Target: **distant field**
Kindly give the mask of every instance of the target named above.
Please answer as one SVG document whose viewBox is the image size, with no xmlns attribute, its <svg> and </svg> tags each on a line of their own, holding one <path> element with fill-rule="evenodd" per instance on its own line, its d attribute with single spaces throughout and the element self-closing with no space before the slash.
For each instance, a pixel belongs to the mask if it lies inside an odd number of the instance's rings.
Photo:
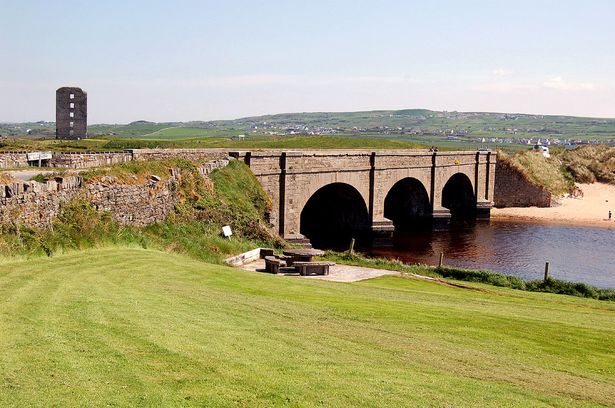
<svg viewBox="0 0 615 408">
<path fill-rule="evenodd" d="M 615 119 L 483 112 L 451 112 L 420 109 L 353 112 L 324 112 L 279 114 L 220 121 L 165 122 L 161 123 L 138 121 L 127 124 L 95 124 L 88 127 L 90 137 L 112 137 L 163 140 L 228 137 L 244 134 L 253 136 L 253 130 L 261 134 L 330 134 L 412 141 L 442 147 L 455 143 L 470 147 L 480 143 L 507 149 L 519 149 L 520 145 L 488 143 L 489 139 L 542 139 L 559 139 L 573 142 L 578 140 L 615 143 Z M 32 137 L 54 137 L 53 122 L 32 122 L 18 124 L 0 124 L 0 135 L 24 137 L 28 128 L 33 131 Z M 449 136 L 466 139 L 458 142 L 448 140 Z M 486 144 L 477 141 L 486 138 Z"/>
<path fill-rule="evenodd" d="M 372 149 L 400 149 L 425 148 L 426 146 L 408 141 L 349 137 L 317 136 L 252 136 L 242 140 L 228 138 L 214 137 L 192 138 L 188 139 L 172 138 L 163 139 L 121 138 L 115 137 L 111 138 L 89 139 L 77 141 L 33 140 L 15 139 L 0 143 L 0 151 L 31 150 L 86 151 L 100 151 L 145 148 L 226 148 L 230 150 L 236 149 L 272 148 L 295 149 L 307 148 L 312 149 L 357 149 L 361 148 Z"/>
<path fill-rule="evenodd" d="M 4 261 L 0 270 L 0 406 L 314 406 L 494 406 L 607 406 L 615 402 L 615 304 L 571 297 L 521 292 L 478 285 L 465 289 L 418 280 L 389 277 L 349 284 L 258 274 L 198 262 L 182 256 L 142 249 L 96 249 L 43 259 Z"/>
</svg>

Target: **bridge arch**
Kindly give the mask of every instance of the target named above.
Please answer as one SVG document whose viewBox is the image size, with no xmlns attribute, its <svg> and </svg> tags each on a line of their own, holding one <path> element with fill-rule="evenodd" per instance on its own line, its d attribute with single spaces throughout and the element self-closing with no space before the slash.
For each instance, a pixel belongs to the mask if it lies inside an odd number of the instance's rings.
<svg viewBox="0 0 615 408">
<path fill-rule="evenodd" d="M 456 173 L 449 178 L 442 191 L 442 200 L 441 205 L 450 211 L 452 219 L 471 219 L 476 217 L 476 199 L 472 183 L 467 175 L 463 173 Z"/>
<path fill-rule="evenodd" d="M 308 199 L 301 212 L 300 219 L 300 233 L 309 239 L 313 246 L 323 248 L 347 248 L 352 237 L 359 238 L 362 233 L 369 229 L 370 225 L 368 210 L 367 206 L 360 192 L 350 184 L 335 182 L 320 188 Z"/>
<path fill-rule="evenodd" d="M 410 177 L 406 177 L 393 185 L 386 195 L 384 202 L 384 217 L 392 221 L 396 230 L 407 230 L 425 227 L 431 223 L 432 213 L 428 192 L 422 182 L 415 178 Z"/>
</svg>

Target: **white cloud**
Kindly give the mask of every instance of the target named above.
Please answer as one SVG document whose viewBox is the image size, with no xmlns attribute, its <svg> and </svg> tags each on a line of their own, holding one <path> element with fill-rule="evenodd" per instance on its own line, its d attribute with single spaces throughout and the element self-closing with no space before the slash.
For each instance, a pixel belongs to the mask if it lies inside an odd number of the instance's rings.
<svg viewBox="0 0 615 408">
<path fill-rule="evenodd" d="M 492 74 L 496 76 L 508 76 L 513 74 L 514 72 L 511 70 L 500 68 L 499 68 L 492 71 Z"/>
<path fill-rule="evenodd" d="M 557 76 L 549 79 L 541 84 L 544 88 L 563 91 L 591 91 L 596 89 L 596 85 L 594 83 L 586 82 L 574 82 L 566 81 L 561 77 Z"/>
</svg>

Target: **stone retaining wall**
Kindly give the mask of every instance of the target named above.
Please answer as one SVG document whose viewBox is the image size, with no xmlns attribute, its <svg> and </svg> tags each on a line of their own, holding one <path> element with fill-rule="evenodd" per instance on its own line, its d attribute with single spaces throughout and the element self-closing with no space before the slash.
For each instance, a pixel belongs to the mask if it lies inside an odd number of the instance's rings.
<svg viewBox="0 0 615 408">
<path fill-rule="evenodd" d="M 530 181 L 518 170 L 503 160 L 498 160 L 496 166 L 495 177 L 494 200 L 494 206 L 499 208 L 514 207 L 529 207 L 533 206 L 540 207 L 551 207 L 552 194 L 543 187 Z"/>
<path fill-rule="evenodd" d="M 82 185 L 82 177 L 70 176 L 47 181 L 45 184 L 34 181 L 24 182 L 17 182 L 7 185 L 0 185 L 0 224 L 13 224 L 41 228 L 47 228 L 51 226 L 53 221 L 59 214 L 61 206 L 76 197 L 80 192 Z"/>
<path fill-rule="evenodd" d="M 34 181 L 16 181 L 10 184 L 0 185 L 0 224 L 14 224 L 37 228 L 50 228 L 54 220 L 60 213 L 63 206 L 76 199 L 80 199 L 90 202 L 100 211 L 108 211 L 117 222 L 125 225 L 144 226 L 165 220 L 172 211 L 179 198 L 174 186 L 181 175 L 180 169 L 170 169 L 170 176 L 165 180 L 153 175 L 148 182 L 140 184 L 127 184 L 118 182 L 114 177 L 105 176 L 94 182 L 85 183 L 79 175 L 59 177 L 41 183 Z M 213 170 L 227 165 L 229 160 L 215 160 L 198 168 L 199 173 L 205 178 Z"/>
</svg>

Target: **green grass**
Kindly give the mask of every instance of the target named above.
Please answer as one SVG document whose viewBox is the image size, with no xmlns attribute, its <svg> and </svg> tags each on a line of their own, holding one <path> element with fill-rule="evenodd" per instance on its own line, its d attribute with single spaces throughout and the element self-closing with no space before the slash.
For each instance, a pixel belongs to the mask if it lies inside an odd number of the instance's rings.
<svg viewBox="0 0 615 408">
<path fill-rule="evenodd" d="M 213 136 L 209 137 L 182 138 L 174 137 L 164 139 L 150 138 L 109 137 L 76 141 L 37 140 L 13 139 L 0 143 L 0 151 L 30 151 L 41 150 L 64 151 L 115 151 L 127 149 L 154 148 L 222 148 L 232 150 L 263 148 L 302 149 L 406 149 L 425 148 L 425 145 L 405 140 L 392 140 L 377 138 L 342 136 L 273 136 L 253 135 L 241 141 L 226 137 Z"/>
<path fill-rule="evenodd" d="M 242 141 L 229 138 L 212 137 L 189 139 L 159 140 L 133 139 L 121 139 L 115 138 L 109 140 L 100 148 L 110 150 L 145 148 L 226 148 L 230 150 L 262 148 L 304 149 L 359 149 L 363 148 L 376 149 L 402 149 L 425 148 L 425 146 L 412 142 L 396 140 L 375 139 L 366 137 L 331 136 L 251 136 Z"/>
<path fill-rule="evenodd" d="M 112 248 L 70 253 L 46 259 L 3 262 L 0 272 L 0 406 L 393 406 L 602 406 L 615 402 L 615 306 L 591 300 L 543 294 L 526 293 L 478 285 L 465 289 L 418 280 L 389 277 L 349 284 L 258 274 L 203 263 L 186 257 L 151 250 Z"/>
</svg>

